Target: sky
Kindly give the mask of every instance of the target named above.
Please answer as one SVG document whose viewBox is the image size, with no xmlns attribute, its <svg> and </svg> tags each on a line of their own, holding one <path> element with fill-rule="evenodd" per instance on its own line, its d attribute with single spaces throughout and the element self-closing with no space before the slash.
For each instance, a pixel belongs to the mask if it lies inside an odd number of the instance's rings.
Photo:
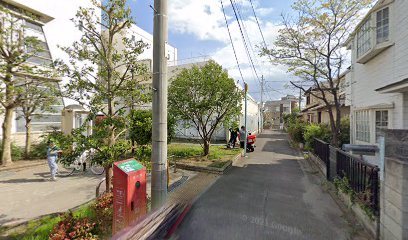
<svg viewBox="0 0 408 240">
<path fill-rule="evenodd" d="M 211 58 L 223 66 L 235 80 L 242 84 L 243 80 L 240 75 L 229 38 L 220 0 L 168 0 L 169 30 L 169 44 L 177 48 L 179 62 L 187 62 L 200 61 Z M 275 100 L 287 94 L 298 94 L 298 90 L 286 87 L 292 78 L 282 66 L 273 66 L 266 57 L 259 57 L 259 47 L 262 43 L 261 35 L 250 4 L 250 0 L 235 0 L 238 9 L 243 20 L 244 35 L 248 35 L 249 42 L 247 42 L 252 60 L 255 66 L 256 73 L 252 70 L 249 59 L 246 54 L 241 34 L 230 1 L 223 0 L 228 23 L 244 80 L 249 84 L 249 92 L 257 101 L 261 101 L 260 86 L 260 79 L 263 74 L 265 81 L 265 91 L 264 100 Z M 282 13 L 287 14 L 291 12 L 290 6 L 295 0 L 280 0 L 276 1 L 260 0 L 252 0 L 267 46 L 271 45 L 278 33 Z M 137 25 L 149 33 L 153 33 L 153 10 L 150 6 L 154 6 L 154 0 L 129 0 L 129 5 Z"/>
</svg>

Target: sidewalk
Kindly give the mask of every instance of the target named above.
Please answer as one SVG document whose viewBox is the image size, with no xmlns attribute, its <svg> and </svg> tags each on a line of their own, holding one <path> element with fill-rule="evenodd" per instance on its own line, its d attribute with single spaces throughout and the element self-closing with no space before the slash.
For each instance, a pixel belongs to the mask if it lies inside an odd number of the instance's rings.
<svg viewBox="0 0 408 240">
<path fill-rule="evenodd" d="M 175 234 L 173 239 L 317 239 L 356 239 L 351 235 L 355 232 L 354 226 L 349 226 L 343 217 L 343 213 L 329 194 L 322 191 L 319 178 L 306 160 L 300 157 L 296 151 L 290 148 L 286 135 L 278 132 L 266 131 L 258 137 L 257 147 L 254 153 L 250 153 L 248 158 L 241 158 L 229 172 L 223 176 L 206 192 L 200 197 L 186 216 Z"/>
</svg>

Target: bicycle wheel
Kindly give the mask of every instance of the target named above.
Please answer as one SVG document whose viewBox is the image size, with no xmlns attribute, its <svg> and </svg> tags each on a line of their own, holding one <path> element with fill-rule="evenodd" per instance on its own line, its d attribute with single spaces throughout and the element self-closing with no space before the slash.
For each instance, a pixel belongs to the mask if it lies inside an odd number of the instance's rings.
<svg viewBox="0 0 408 240">
<path fill-rule="evenodd" d="M 97 175 L 101 175 L 103 174 L 105 170 L 104 167 L 98 164 L 91 164 L 90 169 L 93 174 Z"/>
<path fill-rule="evenodd" d="M 57 161 L 57 165 L 58 167 L 57 172 L 57 176 L 64 177 L 72 175 L 75 170 L 75 168 L 71 163 L 71 165 L 63 163 L 59 161 Z"/>
</svg>

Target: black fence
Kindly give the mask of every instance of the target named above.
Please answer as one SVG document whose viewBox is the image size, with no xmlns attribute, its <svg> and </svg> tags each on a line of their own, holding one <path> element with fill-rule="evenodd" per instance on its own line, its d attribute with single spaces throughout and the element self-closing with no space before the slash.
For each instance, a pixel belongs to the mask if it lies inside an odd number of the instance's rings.
<svg viewBox="0 0 408 240">
<path fill-rule="evenodd" d="M 347 153 L 343 151 L 338 149 L 336 152 L 337 158 L 336 171 L 339 178 L 346 177 L 348 181 L 350 187 L 356 194 L 360 201 L 372 209 L 377 216 L 379 212 L 379 168 L 376 166 L 368 163 L 363 160 L 359 157 L 354 156 Z"/>
<path fill-rule="evenodd" d="M 330 144 L 323 141 L 315 138 L 313 148 L 314 154 L 320 158 L 326 166 L 326 176 L 329 181 L 330 179 Z"/>
<path fill-rule="evenodd" d="M 328 180 L 331 180 L 331 177 L 336 177 L 341 179 L 345 177 L 347 178 L 349 186 L 355 193 L 357 198 L 359 198 L 360 202 L 364 204 L 371 209 L 377 216 L 379 213 L 379 169 L 377 166 L 367 163 L 360 157 L 354 156 L 335 147 L 335 156 L 330 156 L 330 144 L 318 139 L 315 139 L 313 149 L 314 153 L 326 166 L 326 175 Z M 332 163 L 336 162 L 336 170 L 335 172 L 337 176 L 330 176 L 330 158 L 334 159 Z"/>
</svg>

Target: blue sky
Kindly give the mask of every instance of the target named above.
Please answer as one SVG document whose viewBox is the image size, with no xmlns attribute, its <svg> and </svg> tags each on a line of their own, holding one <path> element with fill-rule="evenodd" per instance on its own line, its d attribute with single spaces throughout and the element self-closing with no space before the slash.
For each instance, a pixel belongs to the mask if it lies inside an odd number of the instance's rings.
<svg viewBox="0 0 408 240">
<path fill-rule="evenodd" d="M 212 58 L 223 66 L 233 78 L 242 82 L 233 53 L 222 11 L 220 0 L 169 0 L 169 41 L 170 45 L 178 47 L 178 60 L 193 58 L 185 61 L 199 61 L 205 58 Z M 235 0 L 242 17 L 247 34 L 252 45 L 251 54 L 259 77 L 263 74 L 267 82 L 265 99 L 270 100 L 279 98 L 287 93 L 294 93 L 298 91 L 284 87 L 292 77 L 287 74 L 284 68 L 279 66 L 273 66 L 264 58 L 259 58 L 257 46 L 261 44 L 261 37 L 258 27 L 254 18 L 249 0 Z M 295 0 L 268 1 L 264 0 L 252 0 L 268 46 L 270 46 L 278 32 L 281 13 L 290 13 L 290 6 Z M 249 93 L 259 101 L 260 97 L 260 84 L 250 66 L 250 62 L 245 52 L 238 26 L 229 0 L 223 0 L 233 40 L 237 53 L 244 79 L 249 85 Z M 129 0 L 135 20 L 138 26 L 150 33 L 153 33 L 153 10 L 149 7 L 154 5 L 154 0 Z"/>
</svg>

